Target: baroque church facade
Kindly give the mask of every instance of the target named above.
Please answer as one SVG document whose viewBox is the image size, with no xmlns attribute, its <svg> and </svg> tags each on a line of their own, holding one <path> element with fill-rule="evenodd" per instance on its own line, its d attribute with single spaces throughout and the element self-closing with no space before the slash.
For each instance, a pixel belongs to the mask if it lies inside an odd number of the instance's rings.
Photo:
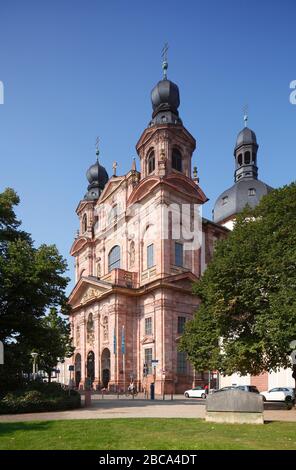
<svg viewBox="0 0 296 470">
<path fill-rule="evenodd" d="M 180 97 L 177 85 L 167 79 L 167 61 L 163 65 L 164 76 L 151 91 L 152 118 L 135 147 L 141 164 L 138 172 L 135 159 L 128 174 L 116 175 L 117 165 L 113 165 L 114 173 L 110 178 L 99 160 L 99 152 L 97 148 L 97 161 L 87 170 L 88 188 L 76 210 L 79 220 L 79 229 L 70 252 L 75 260 L 75 286 L 69 298 L 71 308 L 70 321 L 75 350 L 70 362 L 74 370 L 74 382 L 79 389 L 90 383 L 94 389 L 106 388 L 113 391 L 124 391 L 132 380 L 139 390 L 148 390 L 150 383 L 155 383 L 155 393 L 181 393 L 195 385 L 208 383 L 209 373 L 197 374 L 186 360 L 185 354 L 178 351 L 178 343 L 184 329 L 185 322 L 192 318 L 199 306 L 199 299 L 192 294 L 192 283 L 200 278 L 212 256 L 216 241 L 225 238 L 234 225 L 237 214 L 248 204 L 253 208 L 272 188 L 258 179 L 258 145 L 255 132 L 247 127 L 247 116 L 245 116 L 245 126 L 238 134 L 234 150 L 234 185 L 222 193 L 215 202 L 212 222 L 200 216 L 200 207 L 208 200 L 199 184 L 196 167 L 192 168 L 192 158 L 196 145 L 195 139 L 184 126 L 179 114 Z M 252 384 L 263 390 L 278 386 L 293 386 L 291 372 L 287 369 L 254 377 L 235 374 L 225 377 L 212 373 L 211 386 L 225 386 L 233 384 Z"/>
<path fill-rule="evenodd" d="M 198 298 L 192 294 L 192 283 L 199 279 L 211 257 L 216 241 L 226 236 L 228 230 L 222 226 L 201 217 L 199 208 L 208 200 L 200 186 L 196 168 L 192 171 L 192 156 L 196 146 L 196 141 L 183 124 L 178 111 L 180 103 L 178 86 L 166 77 L 167 62 L 163 63 L 164 76 L 154 88 L 151 95 L 153 111 L 151 120 L 135 147 L 141 163 L 139 172 L 134 160 L 127 175 L 118 176 L 114 165 L 114 174 L 110 178 L 98 159 L 87 171 L 88 187 L 86 195 L 79 203 L 76 211 L 79 219 L 79 231 L 70 250 L 75 260 L 76 284 L 69 298 L 71 308 L 70 319 L 75 351 L 71 360 L 74 367 L 74 380 L 77 387 L 83 387 L 88 380 L 96 390 L 103 387 L 115 391 L 124 391 L 132 379 L 138 389 L 147 391 L 150 383 L 154 381 L 156 393 L 182 393 L 194 384 L 206 382 L 201 374 L 195 374 L 183 353 L 178 351 L 178 343 L 186 321 L 191 319 L 199 304 Z"/>
</svg>

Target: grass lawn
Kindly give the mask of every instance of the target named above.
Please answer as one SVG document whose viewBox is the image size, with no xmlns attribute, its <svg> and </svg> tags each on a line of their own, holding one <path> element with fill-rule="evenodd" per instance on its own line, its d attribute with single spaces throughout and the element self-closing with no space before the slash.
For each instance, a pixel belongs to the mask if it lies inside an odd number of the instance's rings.
<svg viewBox="0 0 296 470">
<path fill-rule="evenodd" d="M 128 450 L 133 449 L 156 450 L 235 449 L 296 449 L 296 423 L 288 422 L 274 422 L 263 425 L 228 425 L 208 423 L 195 419 L 148 419 L 113 419 L 91 420 L 39 421 L 12 423 L 0 423 L 0 449 L 14 450 L 25 449 L 82 449 L 105 450 Z"/>
</svg>

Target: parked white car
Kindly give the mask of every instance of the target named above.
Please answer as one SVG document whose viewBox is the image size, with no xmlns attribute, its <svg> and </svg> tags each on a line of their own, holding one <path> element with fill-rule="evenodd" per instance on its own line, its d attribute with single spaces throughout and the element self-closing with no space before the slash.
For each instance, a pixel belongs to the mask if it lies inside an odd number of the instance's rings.
<svg viewBox="0 0 296 470">
<path fill-rule="evenodd" d="M 260 393 L 263 397 L 263 401 L 291 401 L 295 399 L 295 394 L 292 388 L 282 387 L 278 387 L 271 389 L 268 391 L 264 391 Z"/>
<path fill-rule="evenodd" d="M 197 386 L 192 389 L 184 391 L 184 396 L 187 398 L 201 398 L 205 399 L 207 394 L 205 389 L 204 388 L 200 386 Z"/>
</svg>

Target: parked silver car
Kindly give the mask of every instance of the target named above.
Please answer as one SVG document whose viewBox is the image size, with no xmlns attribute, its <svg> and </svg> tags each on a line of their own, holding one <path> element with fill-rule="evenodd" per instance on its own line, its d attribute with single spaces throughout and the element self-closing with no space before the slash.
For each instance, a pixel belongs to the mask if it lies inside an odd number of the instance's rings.
<svg viewBox="0 0 296 470">
<path fill-rule="evenodd" d="M 255 393 L 259 394 L 259 391 L 256 386 L 250 385 L 230 385 L 232 386 L 227 386 L 215 391 L 215 393 L 228 390 L 234 389 L 238 389 L 243 391 Z"/>
</svg>

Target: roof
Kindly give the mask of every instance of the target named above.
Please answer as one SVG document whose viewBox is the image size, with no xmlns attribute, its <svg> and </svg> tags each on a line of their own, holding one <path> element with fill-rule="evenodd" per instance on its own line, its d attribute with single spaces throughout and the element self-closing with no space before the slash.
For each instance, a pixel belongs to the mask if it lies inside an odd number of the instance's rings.
<svg viewBox="0 0 296 470">
<path fill-rule="evenodd" d="M 234 216 L 242 211 L 247 204 L 252 208 L 257 206 L 263 196 L 267 194 L 273 189 L 265 183 L 257 179 L 251 178 L 243 178 L 243 179 L 234 184 L 233 186 L 225 191 L 218 197 L 214 206 L 213 215 L 213 219 L 215 223 L 219 223 Z"/>
<path fill-rule="evenodd" d="M 256 144 L 257 146 L 257 141 L 255 132 L 248 128 L 248 127 L 244 127 L 239 133 L 237 137 L 236 144 L 235 149 L 236 147 L 236 149 L 242 145 L 252 144 Z"/>
</svg>

